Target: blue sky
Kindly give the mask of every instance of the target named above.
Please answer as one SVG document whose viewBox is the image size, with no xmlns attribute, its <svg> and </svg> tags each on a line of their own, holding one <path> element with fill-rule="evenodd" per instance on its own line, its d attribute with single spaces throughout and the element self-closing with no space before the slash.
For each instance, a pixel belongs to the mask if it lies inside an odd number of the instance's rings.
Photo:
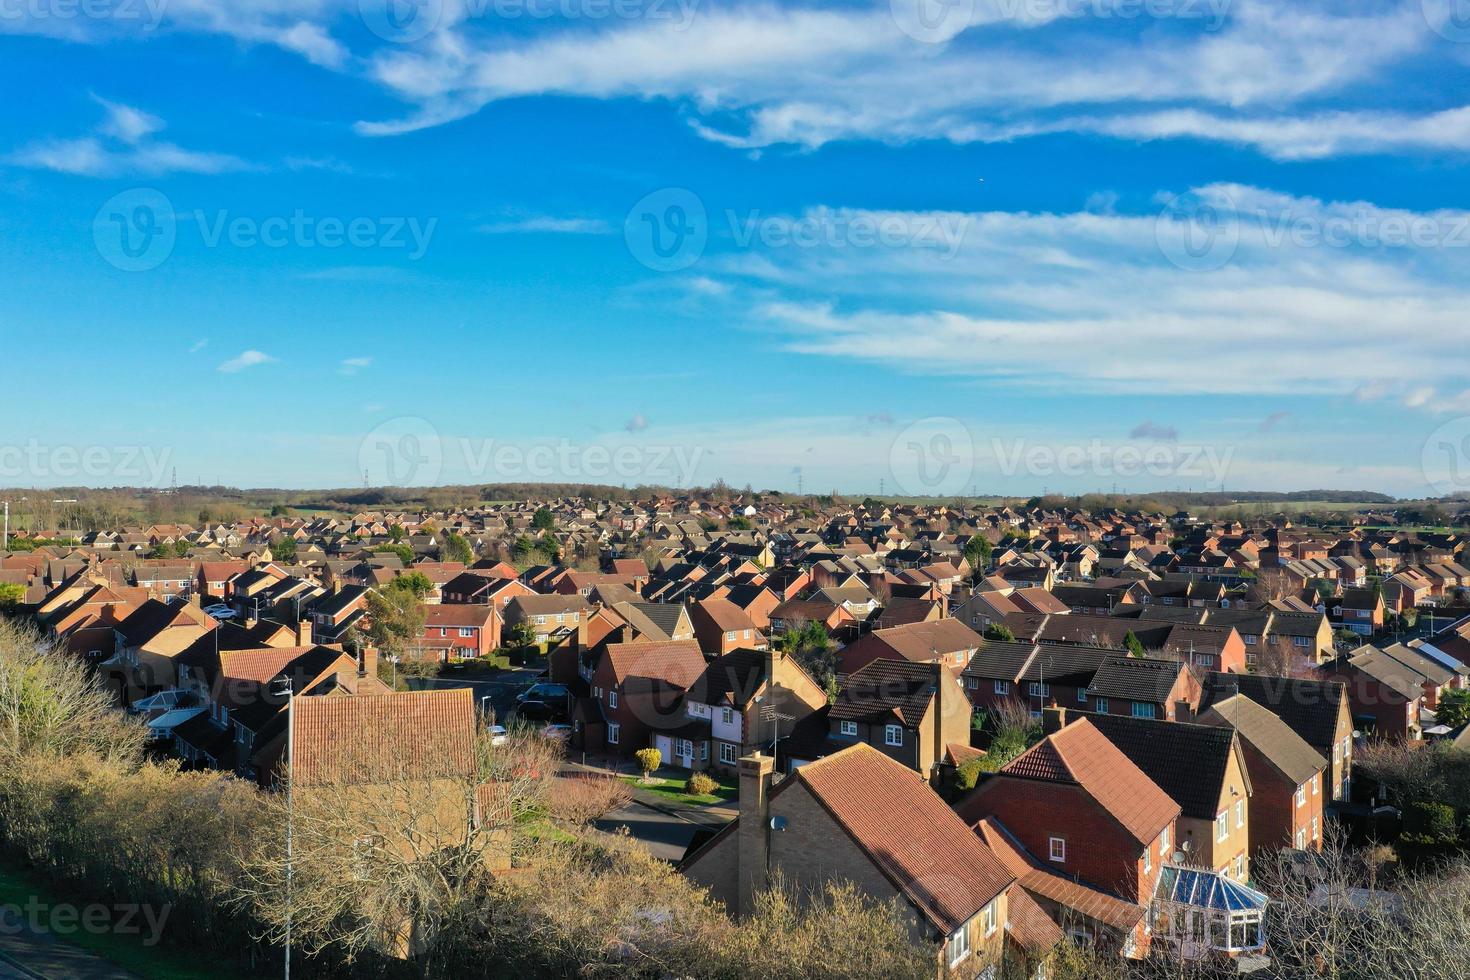
<svg viewBox="0 0 1470 980">
<path fill-rule="evenodd" d="M 13 96 L 0 123 L 0 316 L 10 353 L 0 485 L 203 482 L 302 487 L 503 480 L 701 483 L 916 493 L 1361 487 L 1403 495 L 1470 490 L 1470 169 L 1470 24 L 1445 0 L 1316 3 L 1255 0 L 903 0 L 830 6 L 661 0 L 171 0 L 20 0 L 0 6 L 0 79 Z"/>
</svg>

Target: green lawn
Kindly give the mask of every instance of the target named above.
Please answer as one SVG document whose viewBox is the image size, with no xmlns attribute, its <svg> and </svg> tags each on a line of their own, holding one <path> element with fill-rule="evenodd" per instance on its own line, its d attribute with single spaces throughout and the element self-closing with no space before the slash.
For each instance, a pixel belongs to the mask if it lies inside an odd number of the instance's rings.
<svg viewBox="0 0 1470 980">
<path fill-rule="evenodd" d="M 684 792 L 685 778 L 671 779 L 655 777 L 654 782 L 644 784 L 638 776 L 623 776 L 622 779 L 635 789 L 650 793 L 674 803 L 689 805 L 698 805 L 725 802 L 735 799 L 738 795 L 738 787 L 734 783 L 720 782 L 714 795 L 695 795 Z"/>
<path fill-rule="evenodd" d="M 81 928 L 58 938 L 67 944 L 85 950 L 122 968 L 153 980 L 254 980 L 254 976 L 217 959 L 213 953 L 204 958 L 199 952 L 160 945 L 147 947 L 148 926 L 140 921 L 138 934 L 122 934 L 110 931 L 93 933 Z M 33 899 L 50 907 L 91 904 L 87 899 L 76 900 L 30 870 L 21 868 L 10 857 L 0 857 L 0 903 L 25 908 Z"/>
</svg>

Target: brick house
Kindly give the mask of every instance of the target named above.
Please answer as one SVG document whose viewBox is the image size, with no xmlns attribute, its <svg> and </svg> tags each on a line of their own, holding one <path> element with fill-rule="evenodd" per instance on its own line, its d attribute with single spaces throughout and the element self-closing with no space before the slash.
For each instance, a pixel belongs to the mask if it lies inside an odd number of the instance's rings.
<svg viewBox="0 0 1470 980">
<path fill-rule="evenodd" d="M 701 650 L 708 654 L 719 656 L 743 648 L 760 648 L 765 646 L 765 638 L 745 610 L 727 599 L 714 598 L 697 601 L 688 607 L 690 619 Z"/>
<path fill-rule="evenodd" d="M 680 869 L 735 915 L 747 915 L 775 872 L 800 895 L 813 893 L 831 882 L 851 882 L 874 901 L 896 903 L 913 939 L 934 949 L 936 978 L 1029 975 L 1063 937 L 1001 861 L 933 792 L 913 778 L 910 770 L 862 743 L 800 768 L 772 789 L 773 759 L 757 754 L 740 759 L 740 816 L 686 858 Z"/>
<path fill-rule="evenodd" d="M 1250 812 L 1252 785 L 1240 741 L 1231 730 L 1202 724 L 1148 720 L 1117 716 L 1090 715 L 1087 719 L 1182 808 L 1177 827 L 1177 847 L 1186 853 L 1189 865 L 1207 868 L 1240 881 L 1247 881 L 1250 851 Z M 1049 709 L 1048 722 L 1053 714 L 1066 709 Z"/>
<path fill-rule="evenodd" d="M 641 641 L 607 644 L 589 672 L 590 697 L 596 708 L 596 714 L 574 720 L 586 748 L 628 755 L 652 745 L 653 737 L 659 733 L 670 734 L 686 725 L 684 698 L 687 691 L 705 673 L 706 661 L 696 641 Z"/>
<path fill-rule="evenodd" d="M 844 746 L 859 742 L 869 745 L 933 782 L 945 761 L 963 753 L 951 750 L 955 746 L 967 751 L 970 744 L 971 706 L 959 681 L 947 666 L 935 662 L 921 663 L 904 660 L 875 660 L 846 677 L 828 713 L 830 745 Z"/>
<path fill-rule="evenodd" d="M 1298 736 L 1281 719 L 1246 696 L 1238 695 L 1217 702 L 1199 717 L 1199 722 L 1232 730 L 1239 734 L 1254 791 L 1249 802 L 1250 847 L 1253 853 L 1267 852 L 1286 846 L 1320 851 L 1327 789 L 1323 784 L 1328 761 Z"/>
<path fill-rule="evenodd" d="M 1326 775 L 1329 800 L 1342 800 L 1350 797 L 1354 745 L 1352 714 L 1345 684 L 1338 680 L 1299 679 L 1258 674 L 1244 675 L 1209 674 L 1204 678 L 1201 710 L 1237 694 L 1247 697 L 1276 716 L 1315 751 L 1331 761 Z"/>
<path fill-rule="evenodd" d="M 1002 822 L 1026 850 L 1061 873 L 1144 908 L 1151 902 L 1163 863 L 1172 857 L 1176 844 L 1175 831 L 1180 808 L 1085 717 L 1054 732 L 983 782 L 955 808 L 961 818 L 972 827 L 988 816 Z M 1125 951 L 1146 951 L 1149 936 L 1142 922 L 1124 942 Z"/>
<path fill-rule="evenodd" d="M 490 604 L 441 605 L 424 606 L 425 623 L 417 648 L 422 653 L 435 655 L 441 660 L 478 658 L 488 655 L 500 646 L 501 638 L 499 608 Z"/>
</svg>

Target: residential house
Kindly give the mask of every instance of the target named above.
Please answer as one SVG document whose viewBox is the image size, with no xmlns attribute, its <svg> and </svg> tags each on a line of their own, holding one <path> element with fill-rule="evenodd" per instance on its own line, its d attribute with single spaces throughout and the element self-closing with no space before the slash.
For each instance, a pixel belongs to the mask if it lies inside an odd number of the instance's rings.
<svg viewBox="0 0 1470 980">
<path fill-rule="evenodd" d="M 905 767 L 863 743 L 804 766 L 772 787 L 773 759 L 757 754 L 740 759 L 740 816 L 686 858 L 680 869 L 738 916 L 748 915 L 776 874 L 799 895 L 812 895 L 829 883 L 852 883 L 872 901 L 897 903 L 912 938 L 934 948 L 936 977 L 1035 975 L 1037 964 L 1063 938 L 996 855 Z"/>
<path fill-rule="evenodd" d="M 982 637 L 957 619 L 948 618 L 935 621 L 914 623 L 868 633 L 839 651 L 841 675 L 852 674 L 873 661 L 883 659 L 899 659 L 922 663 L 941 663 L 957 676 L 964 669 L 982 642 Z"/>
<path fill-rule="evenodd" d="M 846 677 L 827 715 L 829 726 L 829 744 L 842 747 L 859 741 L 872 746 L 931 781 L 937 779 L 946 760 L 964 755 L 970 746 L 971 706 L 957 677 L 949 666 L 935 662 L 881 659 L 872 661 Z"/>
<path fill-rule="evenodd" d="M 727 599 L 713 598 L 695 602 L 689 608 L 689 615 L 701 650 L 710 655 L 719 656 L 743 648 L 763 648 L 766 644 L 765 638 L 745 610 Z"/>
<path fill-rule="evenodd" d="M 672 735 L 689 724 L 685 708 L 685 694 L 706 672 L 706 660 L 695 640 L 641 641 L 607 644 L 590 666 L 584 661 L 584 673 L 593 707 L 573 718 L 574 734 L 580 744 L 589 749 L 627 755 L 651 746 L 656 734 Z"/>
<path fill-rule="evenodd" d="M 1280 718 L 1245 695 L 1240 694 L 1218 701 L 1199 716 L 1199 722 L 1238 733 L 1254 790 L 1249 803 L 1250 848 L 1255 855 L 1285 847 L 1321 850 L 1325 804 L 1329 791 L 1324 782 L 1328 761 L 1287 726 Z"/>
</svg>

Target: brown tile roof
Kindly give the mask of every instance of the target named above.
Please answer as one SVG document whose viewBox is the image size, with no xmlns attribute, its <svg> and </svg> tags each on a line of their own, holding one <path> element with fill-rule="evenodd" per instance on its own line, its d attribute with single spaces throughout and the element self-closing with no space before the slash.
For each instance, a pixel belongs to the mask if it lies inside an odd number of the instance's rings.
<svg viewBox="0 0 1470 980">
<path fill-rule="evenodd" d="M 705 672 L 706 662 L 697 640 L 639 641 L 607 645 L 605 655 L 618 682 L 626 682 L 629 678 L 638 677 L 662 681 L 686 690 Z"/>
<path fill-rule="evenodd" d="M 1241 693 L 1219 701 L 1199 716 L 1200 723 L 1220 726 L 1237 731 L 1243 740 L 1256 748 L 1276 768 L 1296 784 L 1304 783 L 1314 774 L 1327 768 L 1326 759 L 1306 742 L 1274 713 Z"/>
<path fill-rule="evenodd" d="M 911 770 L 870 746 L 860 743 L 826 758 L 804 765 L 777 790 L 783 793 L 791 784 L 802 783 L 884 874 L 941 932 L 948 934 L 965 923 L 1010 886 L 1016 878 L 985 845 Z"/>
<path fill-rule="evenodd" d="M 1006 927 L 1008 935 L 1027 952 L 1034 956 L 1042 955 L 1059 945 L 1066 938 L 1061 929 L 1031 897 L 1022 884 L 1010 887 L 1008 894 L 1008 916 Z"/>
<path fill-rule="evenodd" d="M 292 699 L 295 757 L 292 773 L 299 786 L 345 777 L 354 781 L 373 782 L 403 773 L 426 779 L 472 775 L 476 765 L 473 691 L 463 688 L 351 697 L 309 696 Z M 359 751 L 365 745 L 375 746 L 372 752 Z"/>
<path fill-rule="evenodd" d="M 1079 785 L 1141 843 L 1150 844 L 1167 825 L 1179 815 L 1181 808 L 1114 745 L 1088 719 L 1082 719 L 1036 744 L 1001 770 L 1003 776 Z"/>
</svg>

